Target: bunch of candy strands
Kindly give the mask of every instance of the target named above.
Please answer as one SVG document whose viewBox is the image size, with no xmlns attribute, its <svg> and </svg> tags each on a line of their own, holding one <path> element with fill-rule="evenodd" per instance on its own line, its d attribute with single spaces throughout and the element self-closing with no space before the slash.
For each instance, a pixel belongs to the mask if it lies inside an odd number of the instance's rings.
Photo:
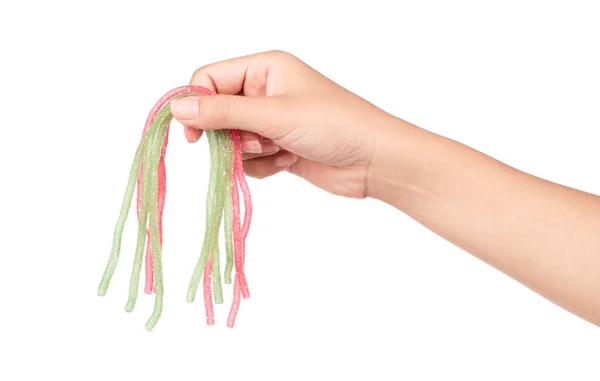
<svg viewBox="0 0 600 381">
<path fill-rule="evenodd" d="M 147 331 L 153 330 L 161 315 L 164 292 L 162 260 L 162 219 L 166 194 L 166 179 L 165 156 L 172 113 L 170 107 L 171 100 L 182 97 L 201 95 L 216 95 L 212 90 L 198 86 L 182 86 L 170 91 L 159 100 L 149 114 L 131 168 L 123 202 L 114 233 L 112 248 L 98 291 L 98 295 L 105 296 L 118 262 L 123 232 L 135 189 L 137 184 L 137 215 L 139 224 L 136 249 L 129 287 L 129 296 L 125 310 L 130 313 L 134 308 L 137 299 L 142 267 L 145 257 L 145 294 L 155 294 L 154 310 L 146 324 Z M 224 271 L 224 282 L 231 285 L 233 268 L 235 267 L 232 303 L 227 323 L 228 328 L 234 326 L 241 299 L 249 299 L 249 290 L 244 272 L 245 252 L 245 242 L 251 221 L 252 207 L 250 193 L 245 177 L 242 162 L 240 137 L 236 130 L 206 131 L 210 148 L 210 169 L 209 186 L 206 203 L 206 224 L 204 240 L 199 258 L 192 275 L 187 295 L 187 302 L 192 303 L 195 299 L 199 285 L 202 280 L 207 324 L 214 325 L 213 298 L 216 304 L 223 304 L 223 296 L 219 244 L 220 221 L 224 220 L 224 229 L 226 261 Z M 242 223 L 240 215 L 240 201 L 239 188 L 242 192 L 244 204 L 244 218 Z"/>
</svg>

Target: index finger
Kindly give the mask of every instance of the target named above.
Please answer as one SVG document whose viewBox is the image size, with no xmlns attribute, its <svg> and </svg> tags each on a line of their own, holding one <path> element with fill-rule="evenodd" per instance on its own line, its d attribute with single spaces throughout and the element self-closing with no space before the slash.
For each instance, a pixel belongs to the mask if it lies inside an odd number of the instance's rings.
<svg viewBox="0 0 600 381">
<path fill-rule="evenodd" d="M 214 63 L 204 66 L 196 70 L 191 78 L 190 85 L 204 86 L 211 89 L 219 94 L 235 95 L 242 92 L 246 78 L 246 73 L 248 69 L 250 61 L 254 55 L 249 56 L 245 56 L 227 60 Z"/>
<path fill-rule="evenodd" d="M 258 53 L 218 62 L 204 66 L 196 70 L 191 79 L 190 84 L 208 88 L 219 94 L 235 95 L 243 93 L 248 96 L 264 96 L 266 89 L 266 82 L 268 71 L 268 65 L 266 65 L 266 53 Z M 184 126 L 184 131 L 186 138 L 189 142 L 196 142 L 201 136 L 203 131 L 188 126 Z M 250 70 L 251 62 L 255 62 L 254 66 L 257 70 L 248 75 Z"/>
</svg>

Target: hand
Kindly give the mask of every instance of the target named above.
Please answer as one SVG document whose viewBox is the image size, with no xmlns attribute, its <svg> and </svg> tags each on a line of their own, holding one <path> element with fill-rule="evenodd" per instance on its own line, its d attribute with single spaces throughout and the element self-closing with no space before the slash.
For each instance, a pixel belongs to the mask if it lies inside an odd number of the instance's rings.
<svg viewBox="0 0 600 381">
<path fill-rule="evenodd" d="M 202 67 L 194 73 L 190 84 L 207 87 L 217 92 L 218 96 L 204 96 L 184 98 L 174 101 L 171 106 L 174 117 L 184 125 L 187 141 L 194 142 L 199 139 L 203 130 L 216 129 L 239 129 L 244 153 L 244 169 L 249 176 L 263 178 L 286 170 L 333 194 L 356 198 L 367 197 L 369 173 L 379 144 L 385 137 L 384 131 L 393 117 L 368 102 L 336 84 L 290 54 L 278 51 L 274 51 L 229 60 Z"/>
<path fill-rule="evenodd" d="M 332 82 L 293 56 L 280 52 L 269 52 L 217 63 L 197 70 L 191 83 L 211 88 L 221 95 L 175 100 L 171 106 L 174 116 L 185 125 L 188 140 L 197 141 L 202 129 L 233 128 L 243 130 L 243 146 L 246 152 L 245 169 L 249 175 L 263 178 L 285 169 L 332 193 L 356 198 L 373 197 L 398 208 L 436 233 L 521 282 L 558 304 L 595 324 L 600 325 L 600 256 L 600 197 L 555 184 L 521 172 L 459 143 L 419 128 L 392 116 Z"/>
</svg>

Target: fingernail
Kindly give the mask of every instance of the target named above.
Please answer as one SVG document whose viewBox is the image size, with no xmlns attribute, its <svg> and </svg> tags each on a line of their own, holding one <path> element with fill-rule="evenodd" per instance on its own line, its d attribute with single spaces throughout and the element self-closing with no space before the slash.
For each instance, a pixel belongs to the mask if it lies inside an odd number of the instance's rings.
<svg viewBox="0 0 600 381">
<path fill-rule="evenodd" d="M 172 114 L 178 119 L 192 119 L 198 117 L 198 103 L 196 99 L 181 98 L 172 101 L 170 106 Z"/>
<path fill-rule="evenodd" d="M 184 135 L 186 139 L 189 143 L 192 143 L 192 139 L 191 132 L 190 128 L 188 126 L 184 126 Z"/>
<path fill-rule="evenodd" d="M 184 126 L 184 133 L 186 140 L 190 143 L 194 143 L 199 139 L 199 135 L 196 133 L 194 133 L 198 130 L 192 129 L 194 128 L 188 126 Z"/>
<path fill-rule="evenodd" d="M 281 148 L 277 145 L 273 143 L 269 143 L 265 144 L 263 141 L 262 152 L 264 154 L 273 154 L 277 153 L 280 149 Z"/>
<path fill-rule="evenodd" d="M 261 145 L 258 141 L 254 140 L 245 140 L 247 141 L 242 141 L 242 149 L 247 153 L 262 153 L 262 149 Z"/>
<path fill-rule="evenodd" d="M 297 161 L 297 156 L 291 153 L 287 152 L 284 153 L 275 158 L 275 166 L 279 168 L 283 168 L 287 167 L 291 165 Z"/>
</svg>

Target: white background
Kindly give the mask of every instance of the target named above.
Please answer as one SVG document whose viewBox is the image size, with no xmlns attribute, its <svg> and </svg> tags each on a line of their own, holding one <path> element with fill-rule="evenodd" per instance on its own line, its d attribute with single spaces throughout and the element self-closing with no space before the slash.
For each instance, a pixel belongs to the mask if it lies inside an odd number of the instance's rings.
<svg viewBox="0 0 600 381">
<path fill-rule="evenodd" d="M 194 69 L 217 60 L 273 49 L 289 51 L 338 82 L 386 110 L 420 126 L 458 140 L 530 173 L 591 192 L 600 193 L 599 107 L 600 101 L 600 14 L 590 1 L 472 1 L 358 1 L 228 1 L 98 2 L 3 1 L 0 7 L 1 184 L 0 233 L 0 380 L 58 379 L 63 380 L 327 380 L 355 378 L 378 380 L 600 380 L 600 331 L 446 242 L 391 207 L 372 200 L 359 201 L 333 197 L 288 174 L 262 181 L 250 180 L 255 213 L 249 238 L 247 272 L 253 297 L 242 304 L 235 330 L 224 327 L 231 291 L 226 288 L 226 305 L 217 308 L 217 326 L 206 328 L 201 298 L 193 306 L 185 303 L 186 287 L 200 249 L 204 226 L 204 203 L 208 174 L 207 140 L 191 145 L 184 142 L 181 126 L 174 123 L 167 158 L 168 183 L 164 254 L 166 296 L 164 313 L 154 333 L 145 332 L 144 324 L 152 309 L 152 298 L 142 295 L 132 315 L 124 312 L 136 227 L 133 217 L 127 225 L 121 261 L 106 298 L 95 296 L 108 253 L 128 171 L 147 113 L 158 98 L 169 89 L 187 83 Z"/>
</svg>

